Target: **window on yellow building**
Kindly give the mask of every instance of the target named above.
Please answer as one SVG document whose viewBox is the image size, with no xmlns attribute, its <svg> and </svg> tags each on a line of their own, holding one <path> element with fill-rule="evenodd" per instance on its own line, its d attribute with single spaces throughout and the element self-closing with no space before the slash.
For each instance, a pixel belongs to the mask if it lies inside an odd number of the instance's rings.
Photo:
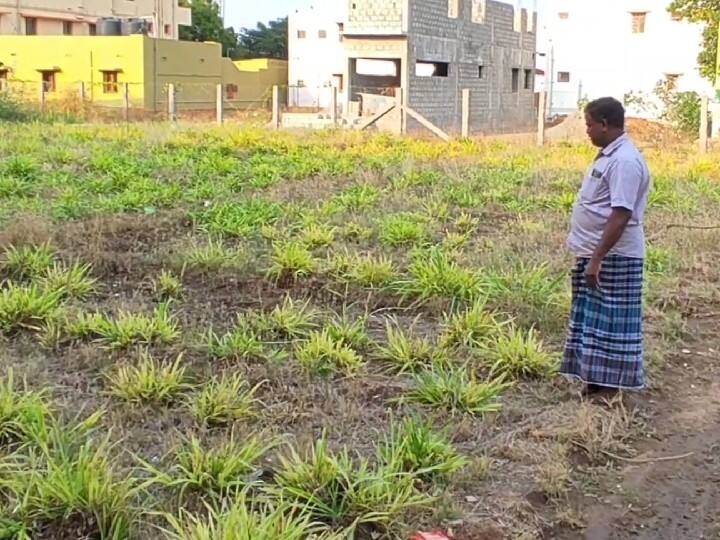
<svg viewBox="0 0 720 540">
<path fill-rule="evenodd" d="M 118 93 L 118 71 L 102 71 L 103 79 L 103 94 L 114 94 Z"/>
<path fill-rule="evenodd" d="M 97 28 L 96 24 L 92 23 L 90 23 L 89 26 L 89 35 L 94 36 L 97 34 Z"/>
<path fill-rule="evenodd" d="M 44 91 L 49 93 L 56 91 L 56 72 L 51 70 L 41 71 L 42 82 Z"/>
</svg>

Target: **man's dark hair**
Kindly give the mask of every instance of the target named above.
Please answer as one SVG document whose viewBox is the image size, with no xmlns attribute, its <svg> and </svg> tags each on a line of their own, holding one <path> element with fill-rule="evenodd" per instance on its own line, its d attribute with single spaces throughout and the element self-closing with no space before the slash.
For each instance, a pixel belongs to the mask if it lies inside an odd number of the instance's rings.
<svg viewBox="0 0 720 540">
<path fill-rule="evenodd" d="M 608 127 L 612 127 L 624 129 L 625 119 L 625 110 L 622 104 L 617 99 L 610 97 L 605 97 L 590 102 L 585 108 L 585 112 L 591 116 L 597 122 L 605 122 Z"/>
</svg>

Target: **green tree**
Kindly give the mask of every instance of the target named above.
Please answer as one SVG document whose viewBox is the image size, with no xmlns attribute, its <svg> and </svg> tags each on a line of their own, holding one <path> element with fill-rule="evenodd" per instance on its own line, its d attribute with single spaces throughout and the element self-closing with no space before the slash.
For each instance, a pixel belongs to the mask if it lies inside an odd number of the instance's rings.
<svg viewBox="0 0 720 540">
<path fill-rule="evenodd" d="M 255 57 L 287 59 L 288 55 L 288 18 L 282 18 L 270 22 L 266 25 L 262 23 L 258 23 L 256 29 L 250 29 L 244 28 L 240 30 L 239 37 L 238 51 L 235 56 L 241 58 L 251 58 Z"/>
<path fill-rule="evenodd" d="M 219 6 L 215 0 L 184 0 L 180 3 L 186 7 L 190 7 L 192 14 L 192 26 L 188 27 L 180 26 L 180 39 L 188 41 L 211 41 L 219 43 L 222 45 L 224 56 L 232 53 L 237 46 L 237 36 L 235 32 L 232 28 L 225 28 L 223 22 Z"/>
<path fill-rule="evenodd" d="M 703 35 L 703 49 L 699 55 L 698 61 L 702 75 L 714 83 L 718 74 L 718 50 L 720 18 L 720 0 L 674 0 L 668 9 L 671 13 L 693 23 L 705 24 L 705 29 Z"/>
</svg>

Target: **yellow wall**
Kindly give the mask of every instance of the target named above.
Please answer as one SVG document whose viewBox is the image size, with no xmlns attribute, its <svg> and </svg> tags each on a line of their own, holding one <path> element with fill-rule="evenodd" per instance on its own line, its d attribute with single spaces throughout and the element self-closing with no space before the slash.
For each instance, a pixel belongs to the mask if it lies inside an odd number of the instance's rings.
<svg viewBox="0 0 720 540">
<path fill-rule="evenodd" d="M 123 84 L 128 82 L 131 107 L 165 111 L 167 104 L 167 84 L 175 84 L 177 109 L 213 109 L 216 103 L 217 85 L 222 84 L 225 93 L 229 84 L 237 86 L 238 94 L 230 104 L 237 103 L 241 106 L 261 106 L 268 102 L 273 85 L 287 85 L 287 61 L 264 59 L 235 62 L 223 57 L 221 47 L 218 43 L 202 43 L 155 39 L 140 35 L 128 36 L 0 36 L 0 68 L 9 68 L 8 81 L 11 89 L 32 99 L 38 99 L 42 70 L 55 69 L 56 91 L 46 95 L 48 100 L 79 95 L 80 82 L 84 82 L 87 98 L 99 104 L 110 106 L 123 106 Z M 103 84 L 103 70 L 118 71 L 118 93 L 106 93 Z"/>
<path fill-rule="evenodd" d="M 69 36 L 0 36 L 0 63 L 9 68 L 8 81 L 13 90 L 28 96 L 38 97 L 42 77 L 39 71 L 55 69 L 56 92 L 46 94 L 48 100 L 79 95 L 80 82 L 84 82 L 88 99 L 107 105 L 123 105 L 122 83 L 130 83 L 129 91 L 132 105 L 144 106 L 144 94 L 142 84 L 144 79 L 143 50 L 143 36 L 113 37 Z M 103 70 L 121 70 L 118 76 L 119 87 L 117 95 L 103 92 Z"/>
</svg>

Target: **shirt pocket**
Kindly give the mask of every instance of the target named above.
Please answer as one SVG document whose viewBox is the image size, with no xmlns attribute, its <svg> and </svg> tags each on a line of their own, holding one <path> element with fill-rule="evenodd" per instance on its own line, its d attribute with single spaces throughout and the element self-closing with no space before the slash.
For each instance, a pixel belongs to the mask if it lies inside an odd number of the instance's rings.
<svg viewBox="0 0 720 540">
<path fill-rule="evenodd" d="M 582 201 L 589 202 L 596 199 L 604 178 L 607 166 L 599 164 L 594 164 L 588 171 L 583 181 L 580 193 L 580 198 Z"/>
</svg>

